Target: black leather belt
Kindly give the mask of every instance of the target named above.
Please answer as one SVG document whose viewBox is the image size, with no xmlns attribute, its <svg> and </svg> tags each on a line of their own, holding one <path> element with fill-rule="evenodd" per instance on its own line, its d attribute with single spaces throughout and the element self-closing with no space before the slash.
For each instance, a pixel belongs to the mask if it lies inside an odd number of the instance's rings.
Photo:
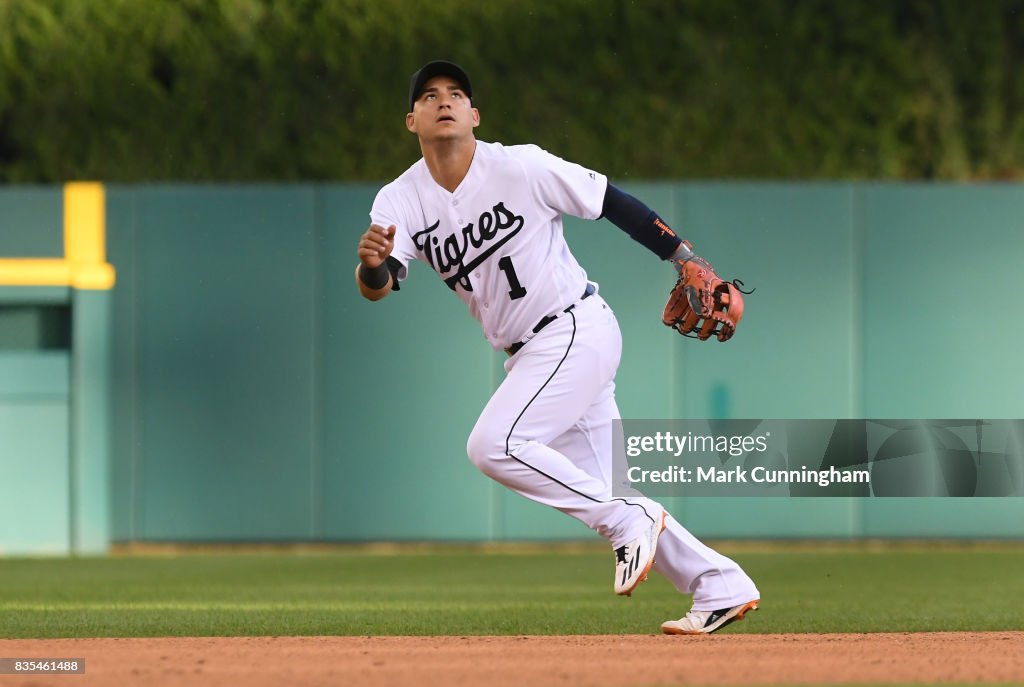
<svg viewBox="0 0 1024 687">
<path fill-rule="evenodd" d="M 566 308 L 560 313 L 543 317 L 532 329 L 533 335 L 538 334 L 541 330 L 554 321 L 562 314 L 567 313 L 574 309 L 579 302 L 591 296 L 596 292 L 594 285 L 588 282 L 584 292 L 578 302 L 571 305 Z M 503 350 L 510 356 L 515 355 L 529 340 L 515 343 Z"/>
</svg>

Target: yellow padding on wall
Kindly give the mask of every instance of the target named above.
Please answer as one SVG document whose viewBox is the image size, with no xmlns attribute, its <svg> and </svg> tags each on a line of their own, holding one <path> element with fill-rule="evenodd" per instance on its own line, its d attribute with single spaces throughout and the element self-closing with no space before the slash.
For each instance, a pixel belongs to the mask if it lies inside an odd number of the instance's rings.
<svg viewBox="0 0 1024 687">
<path fill-rule="evenodd" d="M 70 262 L 59 259 L 0 259 L 0 285 L 25 286 L 67 286 L 71 284 L 72 271 Z"/>
<path fill-rule="evenodd" d="M 78 263 L 73 266 L 72 285 L 75 289 L 98 290 L 111 290 L 116 282 L 115 270 L 111 264 L 84 264 Z"/>
<path fill-rule="evenodd" d="M 105 190 L 100 182 L 71 182 L 64 186 L 64 259 L 21 258 L 17 259 L 0 259 L 0 286 L 70 286 L 78 289 L 107 290 L 113 288 L 116 279 L 114 267 L 106 262 L 105 249 Z"/>
<path fill-rule="evenodd" d="M 78 289 L 97 290 L 110 290 L 116 281 L 114 268 L 109 264 L 72 263 L 71 261 L 56 259 L 0 259 L 0 286 L 71 286 Z"/>
<path fill-rule="evenodd" d="M 65 259 L 73 263 L 101 264 L 106 262 L 105 249 L 105 194 L 103 185 L 95 182 L 71 182 L 64 185 L 64 233 Z"/>
</svg>

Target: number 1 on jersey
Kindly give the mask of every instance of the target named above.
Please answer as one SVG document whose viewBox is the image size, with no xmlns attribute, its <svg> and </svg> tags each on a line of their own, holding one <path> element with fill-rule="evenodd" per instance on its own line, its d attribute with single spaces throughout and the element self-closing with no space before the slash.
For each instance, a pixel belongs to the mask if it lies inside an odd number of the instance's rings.
<svg viewBox="0 0 1024 687">
<path fill-rule="evenodd" d="M 498 265 L 500 269 L 504 272 L 511 288 L 508 293 L 511 300 L 516 300 L 526 295 L 527 291 L 520 283 L 514 269 L 510 256 L 505 256 L 499 260 Z"/>
</svg>

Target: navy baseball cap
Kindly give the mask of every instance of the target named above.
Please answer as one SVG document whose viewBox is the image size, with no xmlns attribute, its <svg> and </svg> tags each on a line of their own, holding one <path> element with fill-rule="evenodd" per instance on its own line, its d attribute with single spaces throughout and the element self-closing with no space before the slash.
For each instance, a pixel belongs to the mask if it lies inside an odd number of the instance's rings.
<svg viewBox="0 0 1024 687">
<path fill-rule="evenodd" d="M 409 93 L 409 113 L 413 110 L 414 104 L 428 81 L 436 76 L 447 76 L 453 79 L 459 84 L 466 95 L 472 102 L 472 87 L 468 75 L 461 67 L 454 63 L 442 60 L 437 60 L 428 63 L 412 75 Z"/>
</svg>

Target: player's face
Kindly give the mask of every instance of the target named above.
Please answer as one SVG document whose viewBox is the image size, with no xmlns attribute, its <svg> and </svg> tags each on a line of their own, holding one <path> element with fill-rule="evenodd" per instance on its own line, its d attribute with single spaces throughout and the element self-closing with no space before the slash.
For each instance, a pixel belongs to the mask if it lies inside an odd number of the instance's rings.
<svg viewBox="0 0 1024 687">
<path fill-rule="evenodd" d="M 407 128 L 422 140 L 434 140 L 455 139 L 472 135 L 472 129 L 479 125 L 479 111 L 472 107 L 470 100 L 455 80 L 446 76 L 438 76 L 428 81 L 419 97 L 414 104 L 413 111 L 407 115 Z"/>
</svg>

